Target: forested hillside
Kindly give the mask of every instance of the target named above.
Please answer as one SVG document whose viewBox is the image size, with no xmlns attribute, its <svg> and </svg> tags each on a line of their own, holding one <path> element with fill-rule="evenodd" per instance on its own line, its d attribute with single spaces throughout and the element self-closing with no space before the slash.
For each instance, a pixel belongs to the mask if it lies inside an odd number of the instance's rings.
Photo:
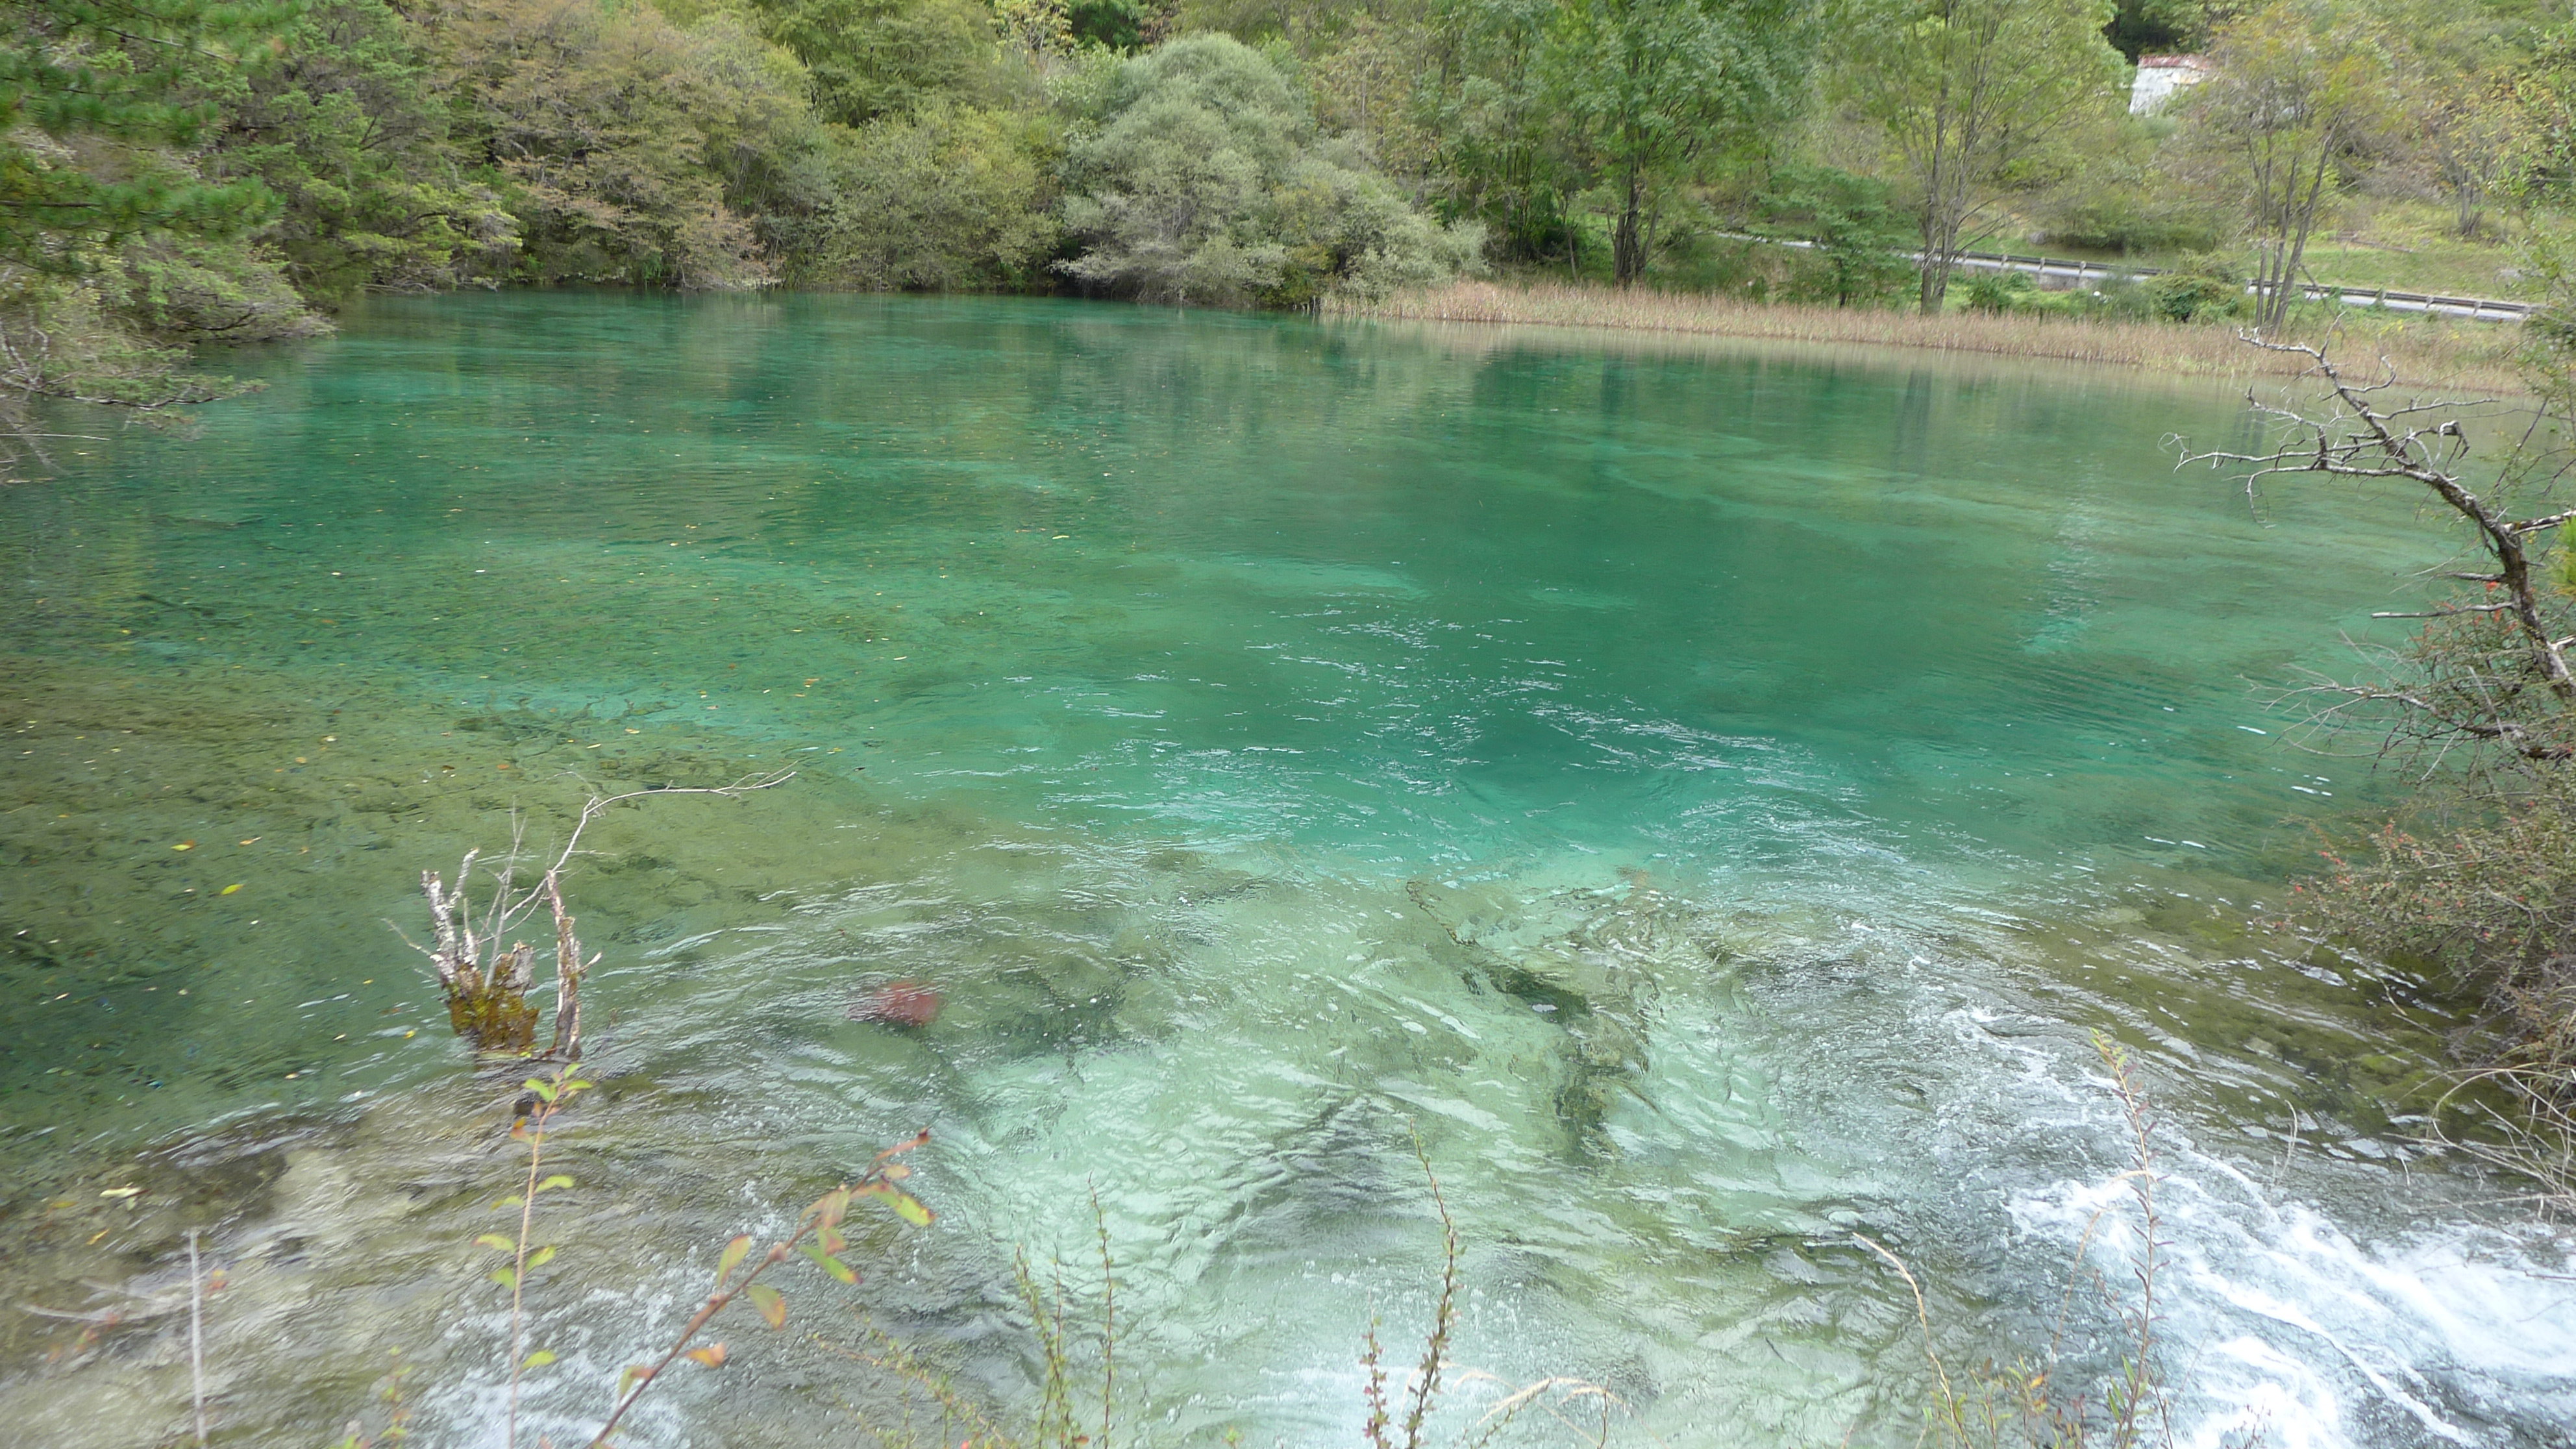
<svg viewBox="0 0 2576 1449">
<path fill-rule="evenodd" d="M 2222 4 L 2184 0 L 1284 0 L 661 0 L 14 0 L 0 72 L 0 331 L 9 390 L 155 409 L 221 391 L 180 371 L 191 344 L 305 335 L 356 292 L 523 284 L 1062 291 L 1182 303 L 1296 307 L 1493 269 L 1850 306 L 2096 308 L 2179 320 L 2222 310 L 2277 326 L 2287 290 L 2246 298 L 2245 285 L 2299 276 L 2509 293 L 2525 280 L 2515 252 L 2576 188 L 2576 31 L 2526 1 Z M 2044 301 L 1991 276 L 1952 287 L 1955 251 L 1997 244 L 2159 260 L 2168 270 L 2146 286 Z M 2208 78 L 2151 114 L 2130 114 L 2131 59 L 2146 51 L 2205 53 Z"/>
</svg>

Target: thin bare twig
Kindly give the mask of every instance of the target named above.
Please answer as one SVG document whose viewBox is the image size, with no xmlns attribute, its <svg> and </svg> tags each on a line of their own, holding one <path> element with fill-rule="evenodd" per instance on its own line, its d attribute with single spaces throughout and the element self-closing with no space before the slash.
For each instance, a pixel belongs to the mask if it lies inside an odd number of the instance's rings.
<svg viewBox="0 0 2576 1449">
<path fill-rule="evenodd" d="M 1918 1324 L 1924 1336 L 1926 1358 L 1936 1375 L 1942 1402 L 1943 1419 L 1954 1424 L 1960 1422 L 1959 1400 L 1946 1369 L 1934 1345 L 1926 1298 L 1920 1283 L 1905 1262 L 1890 1250 L 1865 1234 L 1853 1233 L 1855 1240 L 1891 1265 L 1911 1290 L 1917 1308 Z"/>
<path fill-rule="evenodd" d="M 190 1269 L 190 1350 L 193 1424 L 195 1442 L 202 1449 L 207 1441 L 207 1418 L 205 1404 L 202 1341 L 202 1287 L 197 1230 L 193 1228 L 187 1232 L 187 1247 Z"/>
<path fill-rule="evenodd" d="M 1404 1449 L 1420 1449 L 1423 1424 L 1439 1390 L 1441 1373 L 1456 1318 L 1455 1299 L 1459 1284 L 1457 1231 L 1438 1180 L 1428 1160 L 1427 1152 L 1417 1132 L 1413 1137 L 1417 1158 L 1423 1169 L 1443 1231 L 1444 1256 L 1441 1289 L 1435 1307 L 1434 1323 L 1426 1342 L 1404 1428 Z"/>
<path fill-rule="evenodd" d="M 1100 1449 L 1110 1449 L 1115 1385 L 1115 1324 L 1114 1269 L 1105 1217 L 1099 1203 L 1096 1182 L 1088 1184 L 1098 1237 L 1103 1274 L 1104 1317 L 1103 1322 L 1103 1380 L 1100 1436 L 1097 1442 Z"/>
</svg>

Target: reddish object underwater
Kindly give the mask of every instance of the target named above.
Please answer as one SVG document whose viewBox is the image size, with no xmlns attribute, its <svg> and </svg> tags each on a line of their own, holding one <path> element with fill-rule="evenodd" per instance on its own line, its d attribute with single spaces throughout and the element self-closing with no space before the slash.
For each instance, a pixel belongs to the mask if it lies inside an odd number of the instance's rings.
<svg viewBox="0 0 2576 1449">
<path fill-rule="evenodd" d="M 926 1027 L 938 1017 L 945 999 L 938 990 L 922 983 L 907 980 L 894 982 L 870 991 L 848 1010 L 851 1019 L 908 1028 Z"/>
</svg>

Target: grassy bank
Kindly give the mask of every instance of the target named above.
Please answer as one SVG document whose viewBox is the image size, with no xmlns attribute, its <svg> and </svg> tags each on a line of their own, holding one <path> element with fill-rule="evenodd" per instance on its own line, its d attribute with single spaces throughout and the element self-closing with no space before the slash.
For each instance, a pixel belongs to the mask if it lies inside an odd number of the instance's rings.
<svg viewBox="0 0 2576 1449">
<path fill-rule="evenodd" d="M 1714 335 L 1807 343 L 1887 346 L 2097 363 L 2185 375 L 2237 377 L 2296 374 L 2303 359 L 2250 348 L 2231 325 L 2174 324 L 1955 311 L 1929 317 L 1907 311 L 1746 302 L 1718 296 L 1548 283 L 1463 282 L 1436 289 L 1400 293 L 1379 302 L 1326 304 L 1336 314 L 1380 319 L 1585 327 Z M 2308 319 L 2302 340 L 2316 340 L 2338 331 L 2345 356 L 2382 354 L 2406 382 L 2481 392 L 2521 393 L 2525 384 L 2513 365 L 2521 329 L 2515 324 L 2452 324 L 2347 313 Z"/>
</svg>

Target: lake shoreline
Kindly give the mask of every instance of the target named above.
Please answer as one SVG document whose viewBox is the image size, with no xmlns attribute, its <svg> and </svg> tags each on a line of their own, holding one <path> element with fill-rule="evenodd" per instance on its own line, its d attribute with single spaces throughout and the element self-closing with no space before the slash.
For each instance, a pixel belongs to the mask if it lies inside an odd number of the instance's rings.
<svg viewBox="0 0 2576 1449">
<path fill-rule="evenodd" d="M 2180 376 L 2228 379 L 2296 376 L 2306 371 L 2304 355 L 2267 352 L 2245 343 L 2232 328 L 1968 312 L 1926 317 L 1910 311 L 1741 301 L 1714 295 L 1627 291 L 1595 284 L 1459 282 L 1440 288 L 1401 292 L 1376 302 L 1345 300 L 1326 304 L 1326 314 L 1359 319 L 1674 333 L 1825 345 L 1880 347 L 2098 364 Z M 2378 352 L 2405 383 L 2515 394 L 2525 391 L 2511 356 L 2520 334 L 2508 324 L 2477 324 L 2490 332 L 2469 334 L 2364 318 L 2343 326 L 2346 352 Z"/>
</svg>

